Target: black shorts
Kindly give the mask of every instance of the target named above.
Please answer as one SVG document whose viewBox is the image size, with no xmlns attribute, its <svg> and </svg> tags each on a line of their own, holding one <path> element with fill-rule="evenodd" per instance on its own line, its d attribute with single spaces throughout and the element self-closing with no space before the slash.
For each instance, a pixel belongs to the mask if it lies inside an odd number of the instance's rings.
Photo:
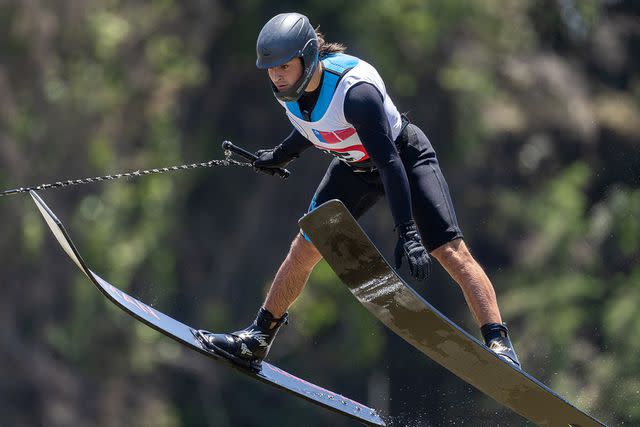
<svg viewBox="0 0 640 427">
<path fill-rule="evenodd" d="M 409 181 L 412 203 L 412 212 L 426 248 L 431 251 L 455 239 L 462 237 L 447 185 L 439 166 L 435 151 L 421 129 L 410 123 L 403 131 L 396 142 Z M 331 163 L 316 191 L 309 208 L 309 212 L 330 199 L 340 199 L 356 219 L 360 217 L 384 195 L 384 189 L 378 171 L 358 171 L 336 158 Z"/>
</svg>

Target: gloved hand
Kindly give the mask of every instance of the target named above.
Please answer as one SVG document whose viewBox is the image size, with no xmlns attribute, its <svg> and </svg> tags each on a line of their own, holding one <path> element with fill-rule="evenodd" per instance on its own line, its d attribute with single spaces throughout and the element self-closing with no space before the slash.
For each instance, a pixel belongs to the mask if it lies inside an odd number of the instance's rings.
<svg viewBox="0 0 640 427">
<path fill-rule="evenodd" d="M 271 175 L 276 174 L 275 169 L 284 167 L 294 159 L 298 157 L 298 155 L 287 153 L 281 144 L 272 149 L 266 149 L 258 150 L 255 154 L 257 158 L 253 163 L 254 168 L 258 171 Z"/>
<path fill-rule="evenodd" d="M 395 268 L 398 269 L 402 266 L 402 259 L 405 255 L 408 262 L 411 275 L 418 280 L 422 281 L 430 275 L 431 271 L 431 259 L 427 251 L 423 245 L 421 239 L 414 221 L 412 220 L 398 226 L 397 228 L 399 236 L 395 251 Z"/>
</svg>

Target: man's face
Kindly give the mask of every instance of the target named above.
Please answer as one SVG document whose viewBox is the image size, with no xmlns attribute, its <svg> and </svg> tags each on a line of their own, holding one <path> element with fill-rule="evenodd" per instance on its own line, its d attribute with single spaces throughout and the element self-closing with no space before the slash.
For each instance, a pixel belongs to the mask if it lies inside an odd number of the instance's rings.
<svg viewBox="0 0 640 427">
<path fill-rule="evenodd" d="M 288 90 L 293 84 L 299 80 L 303 72 L 302 62 L 300 58 L 295 58 L 290 61 L 280 66 L 272 68 L 268 68 L 268 74 L 271 80 L 276 87 L 278 91 Z"/>
</svg>

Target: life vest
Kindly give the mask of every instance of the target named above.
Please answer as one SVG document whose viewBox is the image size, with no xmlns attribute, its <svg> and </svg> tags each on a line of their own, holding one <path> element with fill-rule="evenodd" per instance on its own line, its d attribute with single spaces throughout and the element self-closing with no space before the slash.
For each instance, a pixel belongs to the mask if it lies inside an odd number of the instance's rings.
<svg viewBox="0 0 640 427">
<path fill-rule="evenodd" d="M 354 166 L 367 165 L 371 163 L 368 155 L 354 127 L 346 119 L 344 113 L 344 105 L 345 97 L 349 89 L 356 84 L 364 82 L 374 85 L 383 97 L 383 104 L 392 134 L 392 140 L 396 139 L 402 128 L 402 117 L 387 93 L 383 80 L 373 66 L 358 58 L 340 53 L 327 56 L 322 59 L 323 71 L 320 92 L 316 103 L 312 111 L 305 117 L 302 112 L 297 101 L 289 102 L 279 101 L 286 111 L 288 118 L 296 129 L 319 149 L 325 151 Z"/>
</svg>

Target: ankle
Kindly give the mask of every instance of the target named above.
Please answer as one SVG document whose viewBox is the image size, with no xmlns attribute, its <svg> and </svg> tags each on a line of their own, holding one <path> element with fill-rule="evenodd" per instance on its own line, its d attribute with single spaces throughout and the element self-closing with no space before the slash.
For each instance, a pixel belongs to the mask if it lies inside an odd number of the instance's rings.
<svg viewBox="0 0 640 427">
<path fill-rule="evenodd" d="M 480 328 L 483 337 L 486 345 L 488 345 L 493 340 L 497 338 L 505 338 L 509 336 L 509 331 L 505 323 L 487 323 Z"/>
<path fill-rule="evenodd" d="M 284 312 L 281 316 L 276 318 L 267 308 L 261 307 L 258 312 L 255 322 L 255 324 L 259 327 L 269 331 L 277 330 L 282 324 L 288 324 L 288 313 Z"/>
</svg>

